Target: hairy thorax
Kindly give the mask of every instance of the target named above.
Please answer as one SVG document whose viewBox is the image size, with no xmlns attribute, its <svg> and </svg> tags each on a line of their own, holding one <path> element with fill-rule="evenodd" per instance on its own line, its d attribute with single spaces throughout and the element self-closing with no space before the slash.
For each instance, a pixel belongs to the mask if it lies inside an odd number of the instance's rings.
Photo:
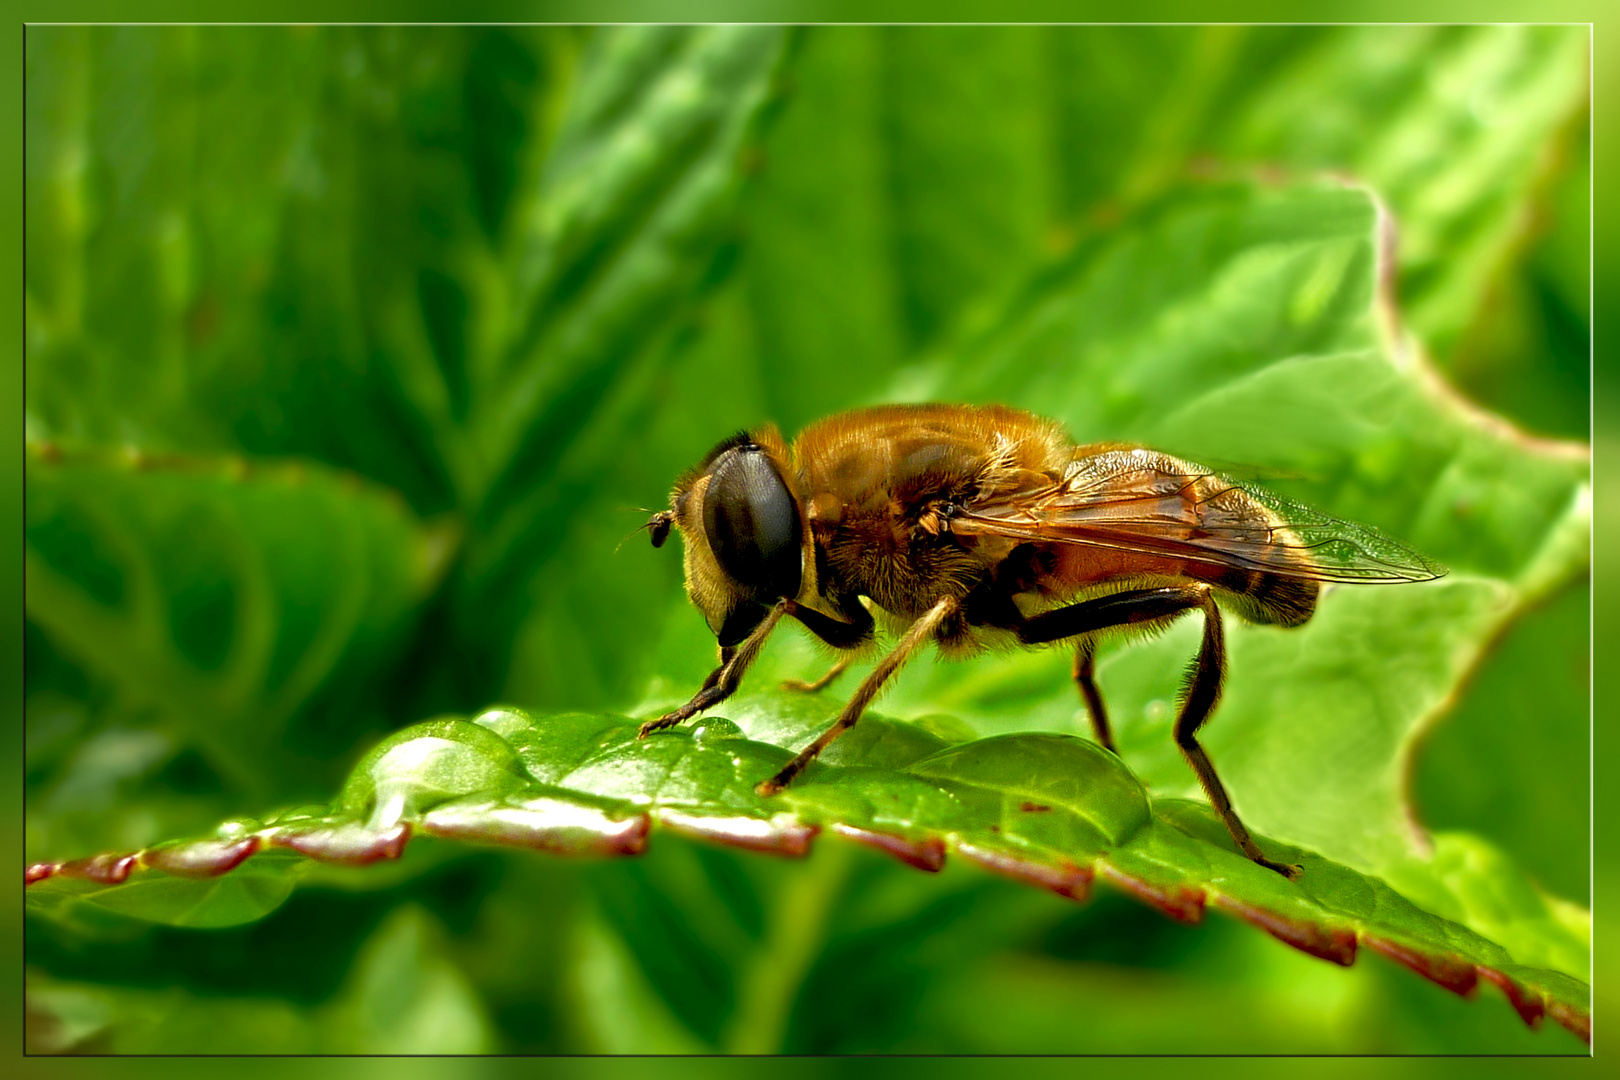
<svg viewBox="0 0 1620 1080">
<path fill-rule="evenodd" d="M 893 615 L 914 619 L 943 597 L 966 598 L 994 571 L 1007 552 L 964 543 L 947 528 L 951 512 L 987 494 L 1051 484 L 1072 459 L 1073 446 L 1055 423 L 1031 423 L 1027 414 L 994 406 L 970 411 L 965 420 L 961 409 L 897 406 L 861 413 L 859 424 L 840 423 L 841 417 L 806 429 L 797 444 L 798 479 L 822 564 L 817 567 L 818 590 L 831 600 L 862 594 Z"/>
</svg>

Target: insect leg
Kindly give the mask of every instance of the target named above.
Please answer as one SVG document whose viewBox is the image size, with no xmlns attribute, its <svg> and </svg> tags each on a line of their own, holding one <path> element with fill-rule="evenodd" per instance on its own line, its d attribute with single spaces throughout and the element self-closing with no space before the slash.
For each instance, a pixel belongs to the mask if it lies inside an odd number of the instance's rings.
<svg viewBox="0 0 1620 1080">
<path fill-rule="evenodd" d="M 718 665 L 706 678 L 699 690 L 706 690 L 717 684 L 736 652 L 736 646 L 719 646 L 718 651 Z"/>
<path fill-rule="evenodd" d="M 910 627 L 895 648 L 882 659 L 862 683 L 833 724 L 773 777 L 757 785 L 756 792 L 763 796 L 773 795 L 784 788 L 833 741 L 855 724 L 861 714 L 883 685 L 960 605 L 956 598 L 948 597 L 939 601 Z"/>
<path fill-rule="evenodd" d="M 788 601 L 782 601 L 775 605 L 748 637 L 733 649 L 721 648 L 721 665 L 707 677 L 703 685 L 689 702 L 657 719 L 642 723 L 636 738 L 641 739 L 656 731 L 676 725 L 726 699 L 735 691 L 743 675 L 758 655 L 769 635 L 784 615 Z"/>
<path fill-rule="evenodd" d="M 814 681 L 808 681 L 796 679 L 785 680 L 781 685 L 785 689 L 809 693 L 818 692 L 829 685 L 850 666 L 855 658 L 852 653 L 841 658 L 827 671 Z"/>
<path fill-rule="evenodd" d="M 1078 603 L 1029 617 L 1011 627 L 1024 644 L 1041 644 L 1111 628 L 1172 618 L 1203 605 L 1204 586 L 1167 586 L 1157 588 L 1129 590 Z"/>
<path fill-rule="evenodd" d="M 786 614 L 796 618 L 820 639 L 837 648 L 852 649 L 870 637 L 874 621 L 869 611 L 856 600 L 842 605 L 851 616 L 848 622 L 836 619 L 792 601 L 787 601 Z M 854 656 L 845 656 L 821 677 L 812 682 L 789 680 L 782 684 L 784 688 L 804 692 L 816 692 L 825 688 L 853 663 Z"/>
<path fill-rule="evenodd" d="M 808 629 L 824 642 L 837 648 L 844 649 L 856 647 L 870 638 L 875 623 L 870 612 L 856 600 L 842 606 L 850 617 L 848 621 L 841 620 L 800 604 L 793 600 L 783 600 L 785 614 L 797 619 Z"/>
<path fill-rule="evenodd" d="M 1086 704 L 1096 739 L 1101 746 L 1117 754 L 1106 710 L 1098 687 L 1095 681 L 1095 641 L 1087 636 L 1078 643 L 1073 669 L 1073 677 Z"/>
<path fill-rule="evenodd" d="M 1175 740 L 1200 782 L 1215 811 L 1243 853 L 1257 863 L 1293 879 L 1298 869 L 1266 859 L 1232 808 L 1230 798 L 1194 733 L 1208 718 L 1219 699 L 1224 673 L 1224 640 L 1220 615 L 1209 588 L 1205 584 L 1129 590 L 1036 615 L 1013 627 L 1022 641 L 1033 645 L 1113 627 L 1169 619 L 1198 608 L 1205 613 L 1204 637 L 1175 727 Z M 1077 657 L 1076 676 L 1082 673 L 1081 658 Z"/>
<path fill-rule="evenodd" d="M 1205 619 L 1203 639 L 1175 726 L 1175 740 L 1196 774 L 1212 806 L 1243 853 L 1255 862 L 1292 880 L 1300 873 L 1300 867 L 1274 862 L 1265 858 L 1232 808 L 1230 800 L 1207 755 L 1195 737 L 1196 731 L 1207 719 L 1219 700 L 1225 667 L 1224 637 L 1220 615 L 1211 593 L 1205 587 L 1202 605 Z"/>
</svg>

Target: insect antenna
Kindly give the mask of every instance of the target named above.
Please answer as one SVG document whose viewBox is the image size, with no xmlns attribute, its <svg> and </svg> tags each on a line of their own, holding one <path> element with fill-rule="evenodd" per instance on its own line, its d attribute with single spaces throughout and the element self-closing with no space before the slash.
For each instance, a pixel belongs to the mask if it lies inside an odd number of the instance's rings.
<svg viewBox="0 0 1620 1080">
<path fill-rule="evenodd" d="M 646 507 L 620 507 L 621 510 L 648 513 L 652 515 L 647 521 L 621 539 L 612 551 L 616 555 L 624 544 L 639 533 L 646 531 L 651 534 L 653 547 L 661 547 L 668 535 L 674 516 L 670 510 L 652 511 Z"/>
</svg>

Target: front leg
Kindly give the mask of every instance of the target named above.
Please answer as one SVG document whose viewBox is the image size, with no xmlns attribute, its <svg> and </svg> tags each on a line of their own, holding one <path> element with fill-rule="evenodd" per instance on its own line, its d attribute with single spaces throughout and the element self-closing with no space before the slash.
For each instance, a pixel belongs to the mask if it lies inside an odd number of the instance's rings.
<svg viewBox="0 0 1620 1080">
<path fill-rule="evenodd" d="M 785 614 L 792 616 L 824 642 L 838 649 L 853 649 L 869 640 L 874 628 L 873 615 L 856 599 L 838 605 L 848 617 L 847 621 L 835 618 L 791 600 L 783 600 Z"/>
<path fill-rule="evenodd" d="M 793 600 L 782 600 L 772 607 L 760 624 L 733 650 L 722 648 L 720 666 L 708 676 L 700 690 L 686 704 L 656 719 L 642 723 L 636 738 L 641 739 L 652 733 L 678 724 L 726 699 L 734 693 L 747 669 L 754 662 L 771 632 L 780 621 Z"/>
</svg>

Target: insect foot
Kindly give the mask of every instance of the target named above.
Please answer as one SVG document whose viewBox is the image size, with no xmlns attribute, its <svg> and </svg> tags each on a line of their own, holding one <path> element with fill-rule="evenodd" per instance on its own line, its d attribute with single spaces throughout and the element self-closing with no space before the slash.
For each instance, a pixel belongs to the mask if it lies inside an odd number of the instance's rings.
<svg viewBox="0 0 1620 1080">
<path fill-rule="evenodd" d="M 645 739 L 649 734 L 671 727 L 678 726 L 683 719 L 678 710 L 653 720 L 645 722 L 641 725 L 636 736 L 637 740 Z"/>
</svg>

